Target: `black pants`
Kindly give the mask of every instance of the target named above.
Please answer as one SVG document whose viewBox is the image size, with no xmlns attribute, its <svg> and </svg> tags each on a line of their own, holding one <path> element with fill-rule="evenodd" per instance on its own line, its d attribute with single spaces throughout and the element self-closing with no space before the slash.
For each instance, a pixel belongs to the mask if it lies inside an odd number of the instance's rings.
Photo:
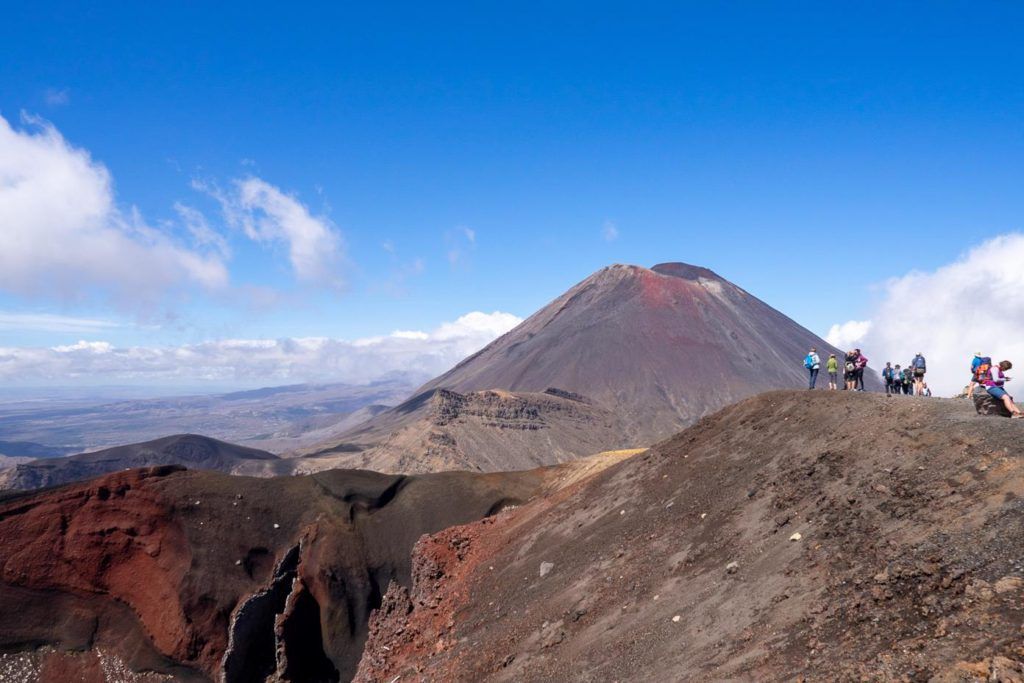
<svg viewBox="0 0 1024 683">
<path fill-rule="evenodd" d="M 885 389 L 886 395 L 889 395 L 893 393 L 899 391 L 894 388 L 894 382 L 891 380 L 886 380 Z"/>
<path fill-rule="evenodd" d="M 864 374 L 864 368 L 858 368 L 855 372 L 855 381 L 856 379 L 855 389 L 864 390 L 864 380 L 863 382 Z"/>
</svg>

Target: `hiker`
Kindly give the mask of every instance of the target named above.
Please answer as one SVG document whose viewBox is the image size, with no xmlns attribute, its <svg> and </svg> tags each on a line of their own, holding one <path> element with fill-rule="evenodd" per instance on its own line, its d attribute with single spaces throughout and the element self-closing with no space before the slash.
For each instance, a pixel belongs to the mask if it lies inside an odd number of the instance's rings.
<svg viewBox="0 0 1024 683">
<path fill-rule="evenodd" d="M 812 347 L 808 353 L 804 360 L 804 366 L 809 372 L 809 390 L 813 390 L 816 386 L 816 382 L 820 369 L 820 359 L 816 351 L 816 348 Z"/>
<path fill-rule="evenodd" d="M 928 387 L 927 383 L 923 383 L 923 396 L 927 397 L 931 397 L 932 395 L 931 389 Z"/>
<path fill-rule="evenodd" d="M 829 357 L 827 363 L 827 370 L 829 378 L 829 390 L 837 390 L 838 368 L 838 362 L 835 354 L 833 352 Z"/>
<path fill-rule="evenodd" d="M 857 356 L 855 364 L 856 365 L 855 382 L 855 390 L 860 391 L 864 391 L 864 375 L 868 362 L 867 356 L 864 356 L 860 349 L 854 349 Z"/>
<path fill-rule="evenodd" d="M 1014 403 L 1012 398 L 1006 391 L 1004 387 L 1006 381 L 1011 379 L 1003 374 L 1014 366 L 1009 360 L 1003 360 L 997 365 L 991 366 L 982 382 L 988 392 L 992 398 L 1003 402 L 1007 409 L 1011 414 L 1011 418 L 1019 419 L 1024 417 L 1019 409 Z"/>
<path fill-rule="evenodd" d="M 971 364 L 971 377 L 966 394 L 967 398 L 970 399 L 973 397 L 973 391 L 980 382 L 979 373 L 979 368 L 983 363 L 984 358 L 980 352 L 976 352 Z M 988 364 L 991 365 L 991 359 L 988 359 Z"/>
<path fill-rule="evenodd" d="M 882 371 L 882 376 L 885 383 L 885 392 L 887 396 L 892 395 L 894 390 L 894 370 L 890 362 L 887 362 L 885 367 Z"/>
<path fill-rule="evenodd" d="M 915 395 L 924 396 L 924 379 L 926 372 L 926 362 L 924 356 L 919 351 L 912 361 L 915 387 Z"/>
<path fill-rule="evenodd" d="M 903 376 L 903 393 L 906 395 L 911 395 L 913 387 L 913 371 L 909 365 L 903 369 L 902 378 Z"/>
<path fill-rule="evenodd" d="M 856 352 L 851 350 L 846 353 L 844 367 L 844 390 L 856 390 L 856 364 L 858 356 Z"/>
<path fill-rule="evenodd" d="M 900 395 L 903 390 L 903 373 L 899 364 L 896 364 L 893 370 L 893 395 Z"/>
</svg>

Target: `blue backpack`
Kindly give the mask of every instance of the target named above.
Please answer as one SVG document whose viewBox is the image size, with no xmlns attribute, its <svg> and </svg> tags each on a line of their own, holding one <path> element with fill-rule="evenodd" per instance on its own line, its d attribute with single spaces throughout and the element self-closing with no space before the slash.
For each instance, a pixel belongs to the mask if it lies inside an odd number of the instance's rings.
<svg viewBox="0 0 1024 683">
<path fill-rule="evenodd" d="M 919 355 L 915 357 L 913 362 L 914 368 L 924 370 L 926 369 L 926 365 L 925 358 Z"/>
</svg>

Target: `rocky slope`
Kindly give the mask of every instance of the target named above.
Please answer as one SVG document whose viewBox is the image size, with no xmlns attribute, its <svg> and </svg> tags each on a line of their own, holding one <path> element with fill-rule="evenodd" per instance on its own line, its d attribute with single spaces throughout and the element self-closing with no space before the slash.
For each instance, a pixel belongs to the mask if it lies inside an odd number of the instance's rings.
<svg viewBox="0 0 1024 683">
<path fill-rule="evenodd" d="M 71 681 L 114 683 L 157 680 L 245 682 L 349 680 L 354 673 L 366 635 L 368 617 L 391 582 L 409 586 L 411 547 L 421 535 L 488 516 L 620 459 L 621 453 L 564 467 L 507 474 L 448 473 L 410 477 L 337 470 L 306 476 L 259 479 L 168 466 L 119 472 L 85 482 L 32 493 L 5 493 L 0 503 L 0 681 Z"/>
<path fill-rule="evenodd" d="M 553 389 L 538 393 L 486 391 L 463 394 L 441 389 L 420 395 L 424 405 L 411 408 L 414 421 L 399 420 L 379 444 L 367 450 L 333 451 L 293 461 L 296 467 L 322 468 L 326 466 L 369 469 L 388 472 L 420 473 L 451 470 L 489 471 L 520 470 L 574 460 L 584 454 L 630 446 L 628 427 L 618 414 L 596 405 L 585 397 Z"/>
<path fill-rule="evenodd" d="M 610 412 L 621 426 L 601 448 L 649 444 L 669 435 L 703 415 L 764 390 L 805 386 L 806 374 L 801 362 L 809 347 L 816 346 L 824 357 L 836 350 L 809 331 L 740 288 L 707 269 L 677 262 L 648 268 L 618 264 L 598 271 L 493 343 L 418 390 L 413 398 L 318 449 L 319 454 L 333 453 L 343 457 L 343 462 L 361 462 L 353 453 L 369 451 L 419 422 L 421 431 L 434 394 L 442 390 L 465 394 L 498 389 L 525 396 L 554 388 L 582 397 L 596 409 Z M 475 438 L 455 443 L 463 467 L 506 470 L 539 461 L 531 444 L 482 435 L 477 429 Z M 565 454 L 578 456 L 593 452 L 593 441 L 574 440 L 572 428 L 547 430 L 548 447 L 539 453 L 544 462 L 556 462 Z M 423 445 L 413 451 L 384 448 L 366 455 L 365 460 L 384 470 L 400 470 L 399 460 L 430 461 Z"/>
<path fill-rule="evenodd" d="M 133 468 L 163 465 L 181 465 L 191 468 L 212 470 L 241 475 L 268 476 L 293 472 L 293 465 L 271 453 L 241 446 L 194 434 L 185 434 L 165 437 L 144 443 L 132 444 L 76 455 L 35 460 L 0 471 L 0 489 L 26 490 L 79 481 L 111 472 Z"/>
<path fill-rule="evenodd" d="M 935 399 L 888 400 L 882 395 L 800 392 L 767 393 L 723 410 L 651 449 L 576 485 L 491 518 L 424 538 L 416 545 L 412 588 L 392 585 L 372 621 L 370 639 L 357 676 L 358 681 L 624 681 L 629 680 L 1024 681 L 1024 426 L 1018 421 L 976 415 L 969 402 Z"/>
</svg>

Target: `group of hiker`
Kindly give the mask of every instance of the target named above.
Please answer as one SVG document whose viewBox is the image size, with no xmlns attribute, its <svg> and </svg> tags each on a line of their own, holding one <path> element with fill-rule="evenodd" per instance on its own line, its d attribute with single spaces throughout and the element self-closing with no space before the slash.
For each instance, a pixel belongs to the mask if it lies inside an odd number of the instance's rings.
<svg viewBox="0 0 1024 683">
<path fill-rule="evenodd" d="M 909 364 L 903 368 L 898 364 L 893 367 L 891 362 L 887 362 L 885 367 L 882 371 L 882 377 L 885 384 L 886 395 L 912 395 L 931 397 L 931 391 L 924 379 L 927 370 L 925 357 L 919 352 Z"/>
<path fill-rule="evenodd" d="M 844 390 L 864 391 L 864 374 L 869 361 L 859 348 L 846 353 L 843 368 Z M 809 389 L 815 389 L 821 366 L 821 361 L 816 349 L 812 347 L 804 360 L 804 366 L 809 372 Z M 836 354 L 830 354 L 825 366 L 829 377 L 829 390 L 837 390 L 840 367 Z"/>
<path fill-rule="evenodd" d="M 977 352 L 971 364 L 971 380 L 965 395 L 970 399 L 977 387 L 982 386 L 992 398 L 1003 403 L 1012 418 L 1020 419 L 1024 416 L 1005 389 L 1005 383 L 1010 380 L 1004 373 L 1014 366 L 1008 359 L 994 364 L 991 358 Z M 887 395 L 912 395 L 930 397 L 932 393 L 925 380 L 927 364 L 923 353 L 919 352 L 905 368 L 888 362 L 881 372 Z M 842 366 L 845 390 L 864 391 L 864 374 L 869 361 L 859 348 L 846 352 Z M 809 390 L 815 390 L 822 360 L 813 346 L 804 359 L 804 366 L 809 372 Z M 835 353 L 831 353 L 825 363 L 829 378 L 829 390 L 837 390 L 840 364 Z"/>
</svg>

